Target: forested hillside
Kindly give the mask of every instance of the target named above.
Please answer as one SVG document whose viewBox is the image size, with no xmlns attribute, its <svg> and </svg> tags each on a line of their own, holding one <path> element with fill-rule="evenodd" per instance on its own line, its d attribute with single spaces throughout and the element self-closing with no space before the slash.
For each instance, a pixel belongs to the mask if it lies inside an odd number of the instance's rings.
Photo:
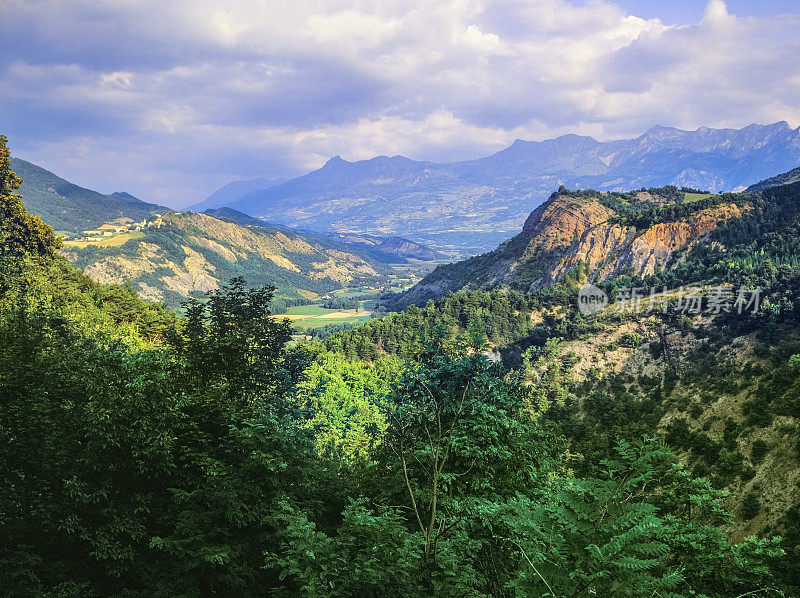
<svg viewBox="0 0 800 598">
<path fill-rule="evenodd" d="M 332 336 L 327 342 L 288 346 L 289 324 L 269 316 L 273 288 L 249 288 L 239 278 L 211 293 L 207 302 L 192 302 L 183 319 L 142 301 L 131 292 L 92 283 L 61 258 L 53 231 L 22 208 L 4 139 L 0 137 L 0 397 L 0 460 L 5 466 L 0 495 L 0 594 L 11 596 L 584 596 L 795 596 L 797 531 L 791 511 L 768 527 L 744 523 L 761 505 L 729 510 L 722 467 L 749 439 L 725 430 L 719 446 L 713 421 L 704 441 L 692 425 L 663 428 L 656 417 L 680 398 L 674 391 L 694 381 L 665 373 L 656 383 L 641 373 L 634 383 L 599 364 L 591 376 L 571 376 L 582 356 L 563 352 L 563 343 L 598 338 L 627 315 L 579 316 L 573 299 L 581 274 L 529 295 L 507 292 L 460 294 Z M 792 246 L 776 241 L 784 233 L 765 204 L 763 228 L 724 228 L 733 239 L 751 230 L 751 253 L 742 250 L 741 271 L 762 278 L 771 307 L 753 318 L 709 324 L 714 341 L 747 334 L 767 345 L 759 373 L 747 381 L 773 390 L 752 395 L 765 403 L 748 408 L 758 418 L 767 410 L 793 420 L 796 408 L 785 400 L 796 379 L 791 338 L 795 316 L 794 270 L 781 259 L 764 264 Z M 787 449 L 768 440 L 746 456 L 752 469 Z M 713 243 L 691 250 L 686 263 L 707 264 L 699 276 L 714 271 Z M 618 346 L 639 351 L 644 337 L 628 330 Z M 662 324 L 688 331 L 701 323 L 679 318 Z M 498 348 L 503 362 L 491 364 L 482 354 Z M 759 431 L 777 424 L 758 419 Z M 748 375 L 733 366 L 732 380 Z M 700 463 L 711 478 L 696 477 Z M 787 191 L 782 209 L 795 203 Z"/>
<path fill-rule="evenodd" d="M 795 187 L 784 185 L 758 193 L 716 194 L 672 186 L 621 193 L 603 193 L 591 190 L 570 190 L 562 187 L 529 216 L 521 232 L 491 252 L 459 262 L 439 266 L 413 288 L 395 299 L 395 306 L 417 305 L 461 289 L 510 288 L 526 292 L 547 287 L 571 274 L 586 275 L 589 281 L 595 283 L 627 276 L 643 277 L 682 268 L 683 276 L 704 276 L 690 268 L 680 266 L 683 258 L 695 245 L 711 247 L 703 241 L 719 229 L 725 239 L 736 230 L 757 228 L 734 238 L 736 243 L 752 243 L 757 229 L 786 224 L 779 219 L 785 207 L 791 217 L 797 211 L 792 201 L 780 198 L 794 193 Z M 718 253 L 726 248 L 715 247 Z"/>
<path fill-rule="evenodd" d="M 114 243 L 115 238 L 94 243 L 66 242 L 63 251 L 67 259 L 97 281 L 117 284 L 128 282 L 143 296 L 153 301 L 166 301 L 173 307 L 189 297 L 201 297 L 234 276 L 245 276 L 251 285 L 271 284 L 276 287 L 279 295 L 289 298 L 318 299 L 323 294 L 350 286 L 383 286 L 388 279 L 388 270 L 370 257 L 341 244 L 322 238 L 259 225 L 244 225 L 203 214 L 170 212 L 163 217 L 159 224 L 131 234 L 120 235 L 122 243 Z"/>
<path fill-rule="evenodd" d="M 21 191 L 26 209 L 32 213 L 38 215 L 56 230 L 74 236 L 80 236 L 84 230 L 95 229 L 105 223 L 116 219 L 125 218 L 138 221 L 149 218 L 155 213 L 163 214 L 170 211 L 165 207 L 143 202 L 131 196 L 122 194 L 106 195 L 81 187 L 59 177 L 45 169 L 24 160 L 12 159 L 12 166 L 23 181 Z"/>
<path fill-rule="evenodd" d="M 800 167 L 799 167 L 792 170 L 764 180 L 757 183 L 747 188 L 748 192 L 754 193 L 765 190 L 769 188 L 788 184 L 800 181 Z"/>
</svg>

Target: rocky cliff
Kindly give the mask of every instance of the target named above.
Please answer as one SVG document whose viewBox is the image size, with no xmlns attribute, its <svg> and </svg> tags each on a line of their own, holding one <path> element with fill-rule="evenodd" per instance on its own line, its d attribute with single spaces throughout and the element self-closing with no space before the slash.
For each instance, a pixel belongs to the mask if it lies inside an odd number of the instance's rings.
<svg viewBox="0 0 800 598">
<path fill-rule="evenodd" d="M 447 293 L 465 288 L 486 289 L 504 286 L 526 291 L 544 287 L 560 280 L 580 266 L 590 281 L 597 282 L 618 274 L 646 275 L 670 266 L 677 251 L 686 249 L 706 236 L 724 221 L 741 216 L 746 207 L 712 194 L 681 194 L 678 202 L 674 201 L 674 190 L 667 189 L 662 196 L 658 190 L 643 191 L 625 196 L 601 193 L 560 191 L 531 213 L 519 234 L 501 245 L 492 252 L 452 264 L 440 266 L 399 299 L 398 305 L 419 304 Z M 630 214 L 632 205 L 637 206 L 638 213 L 650 216 L 649 220 Z"/>
</svg>

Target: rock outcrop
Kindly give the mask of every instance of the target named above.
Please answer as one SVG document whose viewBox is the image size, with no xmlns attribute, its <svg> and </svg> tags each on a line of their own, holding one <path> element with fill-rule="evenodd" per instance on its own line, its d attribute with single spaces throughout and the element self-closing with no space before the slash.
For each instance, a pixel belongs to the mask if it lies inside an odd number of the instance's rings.
<svg viewBox="0 0 800 598">
<path fill-rule="evenodd" d="M 520 234 L 502 244 L 492 252 L 453 264 L 440 266 L 399 299 L 398 305 L 418 304 L 464 288 L 487 289 L 505 286 L 525 291 L 546 287 L 562 279 L 580 266 L 590 281 L 597 282 L 622 273 L 642 276 L 670 266 L 676 251 L 688 249 L 691 245 L 704 238 L 722 222 L 742 215 L 742 208 L 732 203 L 721 203 L 696 211 L 674 221 L 656 223 L 642 229 L 627 223 L 616 211 L 602 202 L 601 195 L 565 193 L 556 194 L 529 215 Z M 635 199 L 640 202 L 651 202 L 656 207 L 670 205 L 665 198 L 642 191 Z"/>
</svg>

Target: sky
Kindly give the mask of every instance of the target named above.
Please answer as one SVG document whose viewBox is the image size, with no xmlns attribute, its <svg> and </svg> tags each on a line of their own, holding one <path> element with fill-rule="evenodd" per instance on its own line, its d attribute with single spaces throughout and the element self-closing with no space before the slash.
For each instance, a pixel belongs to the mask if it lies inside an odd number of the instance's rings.
<svg viewBox="0 0 800 598">
<path fill-rule="evenodd" d="M 106 193 L 125 190 L 145 200 L 177 208 L 195 203 L 232 180 L 297 176 L 323 165 L 334 154 L 349 160 L 400 154 L 416 159 L 446 162 L 488 156 L 518 139 L 541 140 L 572 132 L 604 139 L 636 137 L 656 124 L 694 130 L 700 126 L 740 128 L 754 122 L 764 124 L 785 120 L 793 127 L 800 126 L 800 7 L 798 0 L 670 0 L 417 0 L 413 1 L 321 0 L 0 0 L 0 132 L 8 136 L 12 154 L 40 165 L 73 182 Z"/>
</svg>

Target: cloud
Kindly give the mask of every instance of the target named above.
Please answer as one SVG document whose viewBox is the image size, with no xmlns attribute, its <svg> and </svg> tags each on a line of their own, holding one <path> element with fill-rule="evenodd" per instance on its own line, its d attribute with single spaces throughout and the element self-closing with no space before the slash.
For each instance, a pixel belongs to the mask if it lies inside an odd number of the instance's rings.
<svg viewBox="0 0 800 598">
<path fill-rule="evenodd" d="M 740 18 L 730 14 L 723 0 L 711 0 L 707 6 L 703 20 L 693 25 L 649 31 L 622 49 L 608 56 L 602 74 L 604 93 L 599 108 L 608 117 L 620 119 L 626 114 L 641 121 L 657 114 L 661 123 L 685 127 L 710 126 L 741 126 L 751 122 L 800 121 L 800 92 L 793 66 L 800 57 L 800 40 L 796 35 L 800 22 L 800 17 L 794 16 L 770 19 Z"/>
<path fill-rule="evenodd" d="M 178 206 L 202 199 L 216 187 L 236 178 L 295 175 L 320 165 L 333 153 L 352 159 L 401 153 L 419 159 L 449 161 L 486 155 L 507 145 L 515 138 L 540 139 L 572 131 L 604 138 L 635 135 L 657 123 L 684 127 L 735 126 L 780 120 L 800 125 L 800 80 L 793 67 L 800 61 L 799 16 L 736 16 L 722 0 L 710 0 L 699 22 L 681 26 L 665 25 L 670 19 L 640 18 L 610 0 L 428 0 L 385 3 L 366 0 L 295 1 L 125 0 L 7 0 L 0 18 L 0 130 L 8 134 L 16 152 L 78 182 L 107 191 L 127 189 L 149 199 Z"/>
</svg>

